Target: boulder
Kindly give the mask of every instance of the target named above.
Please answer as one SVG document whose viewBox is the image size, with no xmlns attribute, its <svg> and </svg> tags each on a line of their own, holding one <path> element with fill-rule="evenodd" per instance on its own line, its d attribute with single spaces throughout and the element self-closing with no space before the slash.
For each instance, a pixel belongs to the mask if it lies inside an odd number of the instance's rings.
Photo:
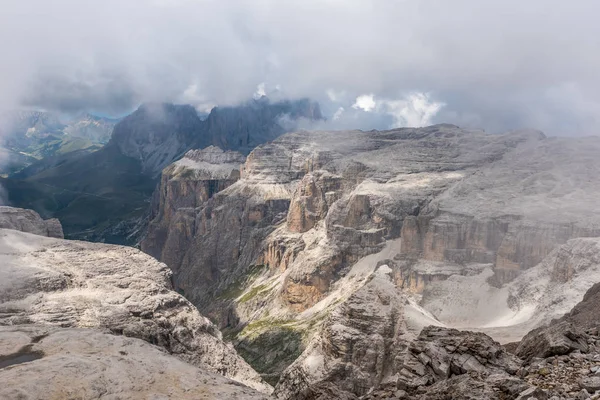
<svg viewBox="0 0 600 400">
<path fill-rule="evenodd" d="M 55 218 L 46 220 L 43 220 L 38 213 L 32 210 L 17 208 L 6 206 L 0 206 L 0 229 L 11 229 L 31 233 L 38 235 L 59 238 L 64 238 L 62 227 L 59 220 Z"/>
<path fill-rule="evenodd" d="M 558 355 L 563 355 L 568 354 L 576 350 L 583 352 L 587 352 L 589 348 L 587 341 L 587 335 L 576 328 L 573 324 L 567 321 L 563 321 L 558 323 L 553 323 L 548 326 L 535 329 L 527 334 L 521 341 L 516 350 L 515 354 L 526 361 L 531 361 L 534 357 L 543 358 Z"/>
</svg>

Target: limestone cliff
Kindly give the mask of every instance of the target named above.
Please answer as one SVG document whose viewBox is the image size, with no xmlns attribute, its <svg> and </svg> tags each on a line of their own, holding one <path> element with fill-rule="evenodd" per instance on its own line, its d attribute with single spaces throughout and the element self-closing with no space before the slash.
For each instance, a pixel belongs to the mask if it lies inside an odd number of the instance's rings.
<svg viewBox="0 0 600 400">
<path fill-rule="evenodd" d="M 142 250 L 151 255 L 175 267 L 180 264 L 185 253 L 194 238 L 196 218 L 193 210 L 206 202 L 218 192 L 228 187 L 238 180 L 240 176 L 240 167 L 246 158 L 240 153 L 229 151 L 225 152 L 214 146 L 201 150 L 191 150 L 180 160 L 167 167 L 163 172 L 158 192 L 153 195 L 156 199 L 151 211 L 151 221 L 146 238 L 142 243 Z"/>
<path fill-rule="evenodd" d="M 432 324 L 483 329 L 493 335 L 508 327 L 527 322 L 534 325 L 551 316 L 543 293 L 552 293 L 553 285 L 519 288 L 517 276 L 542 273 L 549 267 L 542 261 L 570 239 L 585 236 L 600 236 L 600 214 L 595 212 L 594 202 L 600 189 L 593 178 L 600 169 L 600 138 L 570 139 L 547 138 L 537 130 L 491 135 L 446 124 L 417 129 L 407 128 L 381 132 L 295 132 L 253 149 L 241 167 L 239 180 L 216 187 L 207 198 L 202 188 L 181 196 L 167 196 L 171 182 L 179 188 L 195 188 L 196 177 L 174 176 L 171 166 L 164 171 L 155 220 L 141 248 L 165 261 L 174 272 L 173 285 L 201 310 L 215 320 L 246 358 L 269 381 L 276 384 L 285 366 L 292 365 L 282 376 L 300 383 L 326 381 L 347 388 L 348 381 L 335 376 L 352 376 L 360 384 L 351 391 L 358 395 L 392 376 L 389 362 L 374 356 L 395 340 L 401 350 L 419 333 L 401 325 L 392 327 L 388 321 L 413 321 L 415 325 Z M 388 265 L 391 295 L 366 295 L 380 265 Z M 169 229 L 163 223 L 167 215 L 175 229 L 173 245 L 168 244 Z M 537 293 L 527 308 L 522 301 L 529 290 Z M 533 320 L 530 308 L 539 306 L 543 319 Z M 372 326 L 359 322 L 363 313 L 374 318 Z M 516 335 L 520 338 L 532 325 L 526 325 Z M 575 298 L 584 292 L 565 289 Z M 312 354 L 324 355 L 317 364 Z M 333 327 L 336 320 L 348 328 Z"/>
<path fill-rule="evenodd" d="M 516 147 L 503 158 L 484 166 L 468 178 L 454 185 L 433 201 L 417 216 L 404 225 L 403 235 L 403 253 L 410 257 L 433 261 L 447 261 L 459 263 L 492 263 L 495 268 L 497 284 L 509 282 L 522 271 L 539 263 L 555 246 L 575 237 L 600 236 L 600 219 L 594 204 L 598 187 L 595 182 L 595 177 L 600 167 L 596 155 L 600 147 L 600 139 L 595 137 L 577 139 L 548 138 Z"/>
</svg>

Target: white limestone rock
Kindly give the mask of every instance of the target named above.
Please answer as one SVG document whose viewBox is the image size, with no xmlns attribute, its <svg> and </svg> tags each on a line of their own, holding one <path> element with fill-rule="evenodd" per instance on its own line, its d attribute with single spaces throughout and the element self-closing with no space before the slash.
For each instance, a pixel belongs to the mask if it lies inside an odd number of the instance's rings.
<svg viewBox="0 0 600 400">
<path fill-rule="evenodd" d="M 225 376 L 264 392 L 272 390 L 251 367 L 238 356 L 232 346 L 224 343 L 217 328 L 183 297 L 172 290 L 170 279 L 171 273 L 165 265 L 133 248 L 47 238 L 26 233 L 1 229 L 0 234 L 0 326 L 31 324 L 55 327 L 106 329 L 116 334 L 139 338 L 159 346 L 188 363 Z"/>
<path fill-rule="evenodd" d="M 139 339 L 115 335 L 93 329 L 62 328 L 34 325 L 18 325 L 0 327 L 0 398 L 8 400 L 27 399 L 43 400 L 58 399 L 166 399 L 267 399 L 265 395 L 220 375 L 191 365 L 169 354 L 165 350 Z"/>
</svg>

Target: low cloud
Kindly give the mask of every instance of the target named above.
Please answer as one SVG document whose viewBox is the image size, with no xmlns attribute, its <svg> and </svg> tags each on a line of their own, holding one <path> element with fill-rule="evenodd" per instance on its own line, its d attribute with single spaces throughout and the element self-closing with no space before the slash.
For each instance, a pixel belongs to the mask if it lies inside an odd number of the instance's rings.
<svg viewBox="0 0 600 400">
<path fill-rule="evenodd" d="M 215 104 L 226 105 L 244 101 L 261 92 L 274 97 L 309 97 L 320 101 L 330 120 L 340 123 L 371 123 L 370 128 L 443 122 L 495 131 L 524 127 L 537 127 L 551 134 L 573 135 L 594 134 L 600 129 L 600 53 L 598 49 L 600 2 L 593 0 L 570 2 L 555 0 L 457 0 L 452 2 L 444 0 L 288 0 L 169 0 L 6 0 L 0 14 L 0 40 L 3 44 L 0 71 L 0 108 L 25 107 L 38 108 L 68 113 L 91 111 L 120 115 L 147 101 L 167 101 L 191 103 L 201 111 Z M 378 107 L 371 104 L 365 94 L 380 102 Z"/>
<path fill-rule="evenodd" d="M 357 109 L 359 109 L 368 112 L 374 111 L 377 105 L 374 99 L 374 95 L 372 94 L 365 94 L 367 95 L 362 95 L 357 97 L 355 102 L 352 106 L 352 108 Z"/>
<path fill-rule="evenodd" d="M 363 95 L 357 97 L 355 102 L 351 107 L 356 110 L 361 110 L 368 113 L 374 112 L 379 114 L 392 116 L 393 121 L 389 128 L 408 127 L 420 127 L 432 124 L 433 119 L 445 104 L 441 102 L 437 102 L 430 100 L 430 96 L 425 93 L 414 92 L 409 94 L 403 98 L 394 100 L 386 99 L 376 99 L 373 94 Z M 334 120 L 340 120 L 343 109 L 342 106 L 334 116 Z"/>
</svg>

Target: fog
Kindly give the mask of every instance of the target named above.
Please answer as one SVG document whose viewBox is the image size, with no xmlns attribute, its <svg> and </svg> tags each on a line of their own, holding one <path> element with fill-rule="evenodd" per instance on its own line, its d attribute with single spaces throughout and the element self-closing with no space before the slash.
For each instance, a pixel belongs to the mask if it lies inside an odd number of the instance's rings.
<svg viewBox="0 0 600 400">
<path fill-rule="evenodd" d="M 301 0 L 3 0 L 0 18 L 0 39 L 3 61 L 0 65 L 0 108 L 33 108 L 69 113 L 86 111 L 121 116 L 145 101 L 169 101 L 192 104 L 203 112 L 215 105 L 228 105 L 248 100 L 258 93 L 274 98 L 309 97 L 320 102 L 331 127 L 367 129 L 446 122 L 495 132 L 524 127 L 537 128 L 554 135 L 586 135 L 598 133 L 600 105 L 600 27 L 597 23 L 600 7 L 599 1 L 515 0 Z"/>
</svg>

